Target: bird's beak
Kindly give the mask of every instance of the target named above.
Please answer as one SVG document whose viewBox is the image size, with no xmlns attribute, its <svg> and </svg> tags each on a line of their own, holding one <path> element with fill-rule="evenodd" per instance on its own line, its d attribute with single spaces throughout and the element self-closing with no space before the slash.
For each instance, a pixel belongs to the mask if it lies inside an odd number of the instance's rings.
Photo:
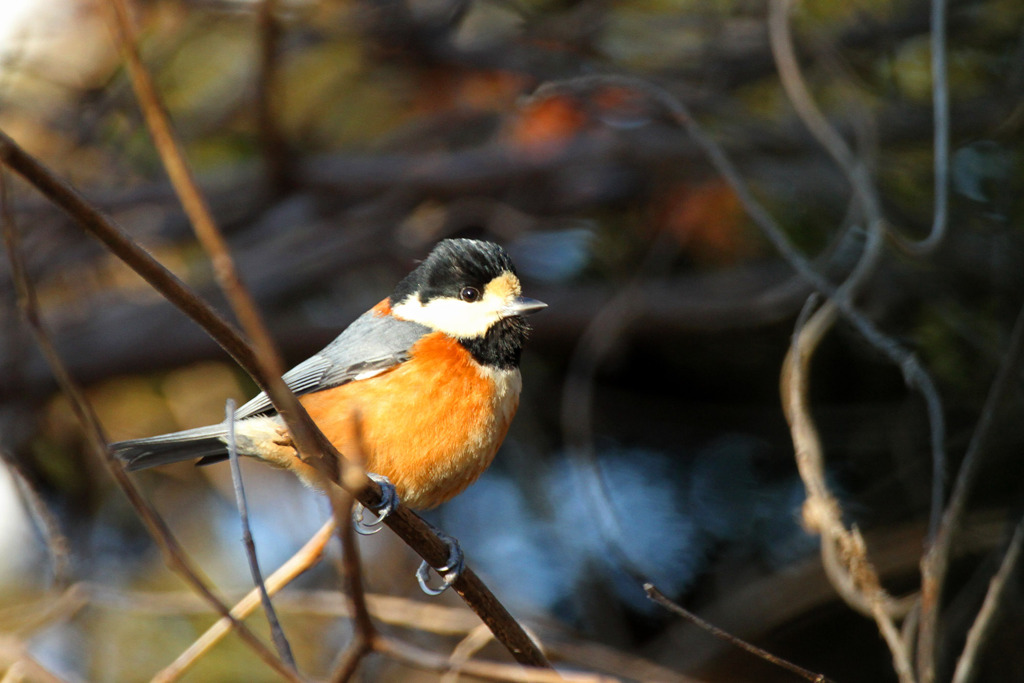
<svg viewBox="0 0 1024 683">
<path fill-rule="evenodd" d="M 522 316 L 530 315 L 539 311 L 547 307 L 547 304 L 535 299 L 520 296 L 515 298 L 509 305 L 505 307 L 505 312 L 507 316 L 511 316 L 515 315 Z"/>
</svg>

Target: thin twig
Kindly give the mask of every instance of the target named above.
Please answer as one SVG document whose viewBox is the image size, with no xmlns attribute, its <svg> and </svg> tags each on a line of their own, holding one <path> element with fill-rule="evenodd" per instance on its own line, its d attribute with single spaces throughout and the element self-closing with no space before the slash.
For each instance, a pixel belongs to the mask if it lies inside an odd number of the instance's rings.
<svg viewBox="0 0 1024 683">
<path fill-rule="evenodd" d="M 90 450 L 105 467 L 125 494 L 157 545 L 162 550 L 166 562 L 175 571 L 220 614 L 229 618 L 235 631 L 261 659 L 288 680 L 297 681 L 295 674 L 272 653 L 245 625 L 232 618 L 227 607 L 212 591 L 200 576 L 157 511 L 151 506 L 124 471 L 109 455 L 104 434 L 96 415 L 81 389 L 67 371 L 41 318 L 35 292 L 25 270 L 20 251 L 20 239 L 14 223 L 4 220 L 3 232 L 20 306 L 42 352 L 53 371 L 59 385 L 67 396 L 84 433 Z M 5 172 L 0 168 L 0 201 L 6 201 Z"/>
<path fill-rule="evenodd" d="M 279 0 L 261 0 L 257 10 L 257 26 L 260 38 L 259 67 L 256 95 L 256 116 L 262 156 L 269 186 L 273 192 L 280 193 L 288 190 L 290 178 L 289 150 L 281 131 L 275 109 L 275 104 L 279 99 L 280 80 L 277 76 L 278 48 L 281 31 L 281 25 L 277 15 Z"/>
<path fill-rule="evenodd" d="M 977 665 L 978 656 L 994 627 L 1012 577 L 1016 569 L 1024 542 L 1024 518 L 1017 525 L 997 571 L 990 581 L 988 590 L 982 605 L 968 633 L 966 642 L 957 663 L 952 683 L 971 683 L 978 672 Z"/>
<path fill-rule="evenodd" d="M 830 582 L 847 604 L 874 619 L 892 654 L 894 666 L 902 683 L 910 683 L 914 680 L 909 645 L 901 639 L 894 620 L 905 615 L 914 604 L 916 597 L 894 600 L 883 588 L 877 573 L 867 554 L 866 544 L 857 529 L 847 529 L 843 521 L 839 502 L 830 491 L 825 478 L 823 450 L 816 426 L 811 415 L 809 393 L 810 360 L 824 336 L 836 319 L 836 306 L 829 301 L 803 324 L 797 327 L 782 367 L 780 391 L 785 416 L 790 427 L 798 470 L 807 492 L 803 513 L 804 526 L 822 536 L 821 550 L 823 565 Z"/>
<path fill-rule="evenodd" d="M 671 612 L 683 618 L 704 630 L 727 642 L 756 656 L 772 663 L 814 683 L 827 683 L 831 680 L 823 674 L 813 672 L 780 658 L 709 623 L 669 599 L 651 583 L 645 583 L 643 587 L 649 599 L 659 604 Z"/>
<path fill-rule="evenodd" d="M 253 581 L 260 595 L 261 601 L 269 623 L 272 639 L 280 657 L 293 669 L 297 668 L 291 648 L 281 626 L 267 590 L 259 564 L 256 548 L 251 531 L 246 498 L 235 438 L 235 401 L 229 398 L 226 403 L 227 445 L 233 486 L 242 529 L 242 539 Z"/>
<path fill-rule="evenodd" d="M 439 683 L 458 683 L 461 676 L 459 668 L 469 661 L 493 639 L 493 635 L 481 624 L 466 634 L 449 655 L 450 670 L 442 674 Z"/>
<path fill-rule="evenodd" d="M 805 507 L 805 521 L 822 535 L 822 556 L 827 575 L 847 603 L 871 615 L 891 652 L 894 668 L 903 683 L 912 683 L 914 679 L 909 642 L 902 639 L 894 620 L 905 615 L 915 598 L 894 601 L 883 588 L 858 531 L 846 529 L 838 501 L 830 493 L 825 479 L 822 448 L 809 406 L 809 379 L 811 358 L 824 335 L 836 320 L 836 301 L 831 299 L 803 326 L 797 328 L 782 371 L 781 394 L 793 438 L 800 473 L 809 494 Z M 789 21 L 790 0 L 770 0 L 768 17 L 770 45 L 782 85 L 799 117 L 846 175 L 865 214 L 867 225 L 867 238 L 861 259 L 837 291 L 841 300 L 852 302 L 857 292 L 875 270 L 881 253 L 885 226 L 880 199 L 866 165 L 858 160 L 848 145 L 831 125 L 814 101 L 796 58 Z M 944 448 L 933 432 L 933 459 L 932 529 L 943 501 Z"/>
<path fill-rule="evenodd" d="M 993 434 L 999 409 L 1018 380 L 1024 355 L 1024 306 L 1015 322 L 1003 361 L 991 386 L 960 468 L 934 541 L 922 559 L 922 605 L 918 647 L 918 670 L 923 683 L 934 682 L 939 651 L 937 647 L 938 619 L 953 540 L 960 527 L 974 480 Z"/>
<path fill-rule="evenodd" d="M 929 234 L 919 241 L 910 240 L 895 231 L 891 231 L 897 245 L 910 254 L 916 256 L 926 256 L 934 252 L 944 241 L 948 228 L 950 117 L 946 36 L 946 17 L 948 0 L 931 0 L 930 21 L 930 59 L 932 83 L 933 117 L 934 126 L 933 139 L 934 195 L 933 221 Z"/>
<path fill-rule="evenodd" d="M 546 668 L 532 668 L 512 666 L 503 663 L 476 660 L 467 662 L 454 669 L 467 675 L 486 680 L 516 683 L 623 683 L 618 679 L 604 675 L 597 674 L 556 671 Z M 417 669 L 442 673 L 452 671 L 453 667 L 448 658 L 436 653 L 396 639 L 382 636 L 378 638 L 377 651 L 409 666 Z"/>
<path fill-rule="evenodd" d="M 332 518 L 322 526 L 306 544 L 267 578 L 265 584 L 268 595 L 273 596 L 297 577 L 319 562 L 326 546 L 334 534 L 335 526 Z M 211 626 L 169 665 L 162 670 L 153 678 L 154 682 L 168 683 L 175 680 L 179 677 L 228 633 L 230 628 L 230 621 L 223 617 Z M 238 620 L 243 620 L 259 607 L 262 600 L 259 590 L 254 588 L 231 609 L 231 615 Z"/>
<path fill-rule="evenodd" d="M 853 306 L 853 294 L 874 266 L 882 243 L 882 218 L 862 171 L 855 174 L 868 208 L 874 208 L 874 219 L 869 221 L 868 238 L 864 253 L 855 268 L 841 286 L 836 287 L 817 272 L 807 259 L 798 251 L 765 208 L 759 203 L 735 167 L 718 144 L 704 132 L 683 103 L 659 87 L 635 78 L 616 76 L 579 77 L 562 83 L 550 83 L 537 90 L 537 95 L 562 88 L 583 89 L 596 85 L 609 84 L 632 88 L 644 93 L 663 106 L 703 149 L 719 173 L 733 188 L 748 214 L 759 226 L 787 262 L 821 294 L 872 344 L 899 366 L 908 380 L 921 391 L 925 398 L 932 429 L 933 461 L 942 463 L 944 450 L 944 421 L 940 401 L 930 377 L 913 356 L 882 332 Z M 912 599 L 893 600 L 878 588 L 870 601 L 859 596 L 858 583 L 838 576 L 846 571 L 842 562 L 836 562 L 831 565 L 837 578 L 837 588 L 850 587 L 844 594 L 860 610 L 869 615 L 877 613 L 879 605 L 890 616 L 901 615 L 909 609 Z M 866 578 L 875 575 L 864 554 L 858 563 Z M 824 507 L 838 508 L 834 498 L 829 494 L 816 497 L 819 502 L 832 501 Z M 823 471 L 814 486 L 827 494 Z M 822 334 L 833 322 L 823 316 L 818 321 L 823 324 Z M 839 522 L 835 528 L 845 532 L 837 536 L 852 539 Z M 833 520 L 841 520 L 837 509 L 828 516 Z M 797 452 L 806 447 L 794 438 Z M 823 546 L 823 558 L 834 549 Z M 894 658 L 905 660 L 903 653 L 894 653 Z M 826 137 L 835 133 L 826 124 Z M 813 422 L 807 423 L 813 433 Z M 837 153 L 844 154 L 837 146 Z"/>
<path fill-rule="evenodd" d="M 871 180 L 867 167 L 859 161 L 849 146 L 828 121 L 816 104 L 803 77 L 794 49 L 788 16 L 793 0 L 770 0 L 768 18 L 770 45 L 782 86 L 800 119 L 818 142 L 833 159 L 847 177 L 867 217 L 868 229 L 864 252 L 856 268 L 843 282 L 842 289 L 855 293 L 875 268 L 883 246 L 882 233 L 883 221 L 880 200 Z"/>
<path fill-rule="evenodd" d="M 305 413 L 300 403 L 281 378 L 284 368 L 272 338 L 252 297 L 239 276 L 226 241 L 218 228 L 206 201 L 196 182 L 153 81 L 139 54 L 135 32 L 128 8 L 128 0 L 113 0 L 110 4 L 119 41 L 137 98 L 153 141 L 181 204 L 200 242 L 211 260 L 214 276 L 228 300 L 243 329 L 252 341 L 255 352 L 254 358 L 268 395 L 286 423 L 300 453 L 314 460 L 314 469 L 330 481 L 338 481 L 339 468 L 351 469 L 356 466 L 336 453 Z"/>
<path fill-rule="evenodd" d="M 333 505 L 336 526 L 342 545 L 341 567 L 354 624 L 352 641 L 343 653 L 329 680 L 339 683 L 345 683 L 353 677 L 365 656 L 373 651 L 377 635 L 367 605 L 361 570 L 359 550 L 354 528 L 351 522 L 351 515 L 353 500 L 351 496 L 346 495 L 346 501 Z"/>
<path fill-rule="evenodd" d="M 17 604 L 0 609 L 0 633 L 27 637 L 38 631 L 52 627 L 56 624 L 68 621 L 89 604 L 89 591 L 79 583 L 73 584 L 56 596 L 50 594 L 23 604 Z M 188 594 L 199 602 L 201 600 L 193 593 Z"/>
<path fill-rule="evenodd" d="M 29 681 L 41 683 L 63 683 L 64 680 L 45 667 L 30 654 L 27 644 L 18 639 L 0 634 L 0 670 L 4 670 L 3 681 L 14 683 Z"/>
<path fill-rule="evenodd" d="M 770 0 L 768 19 L 770 44 L 781 82 L 794 109 L 807 128 L 838 165 L 850 183 L 864 211 L 867 224 L 867 238 L 861 260 L 837 291 L 839 303 L 850 302 L 877 265 L 887 224 L 883 215 L 880 196 L 869 174 L 867 166 L 859 161 L 850 148 L 817 106 L 804 79 L 794 50 L 788 14 L 793 0 Z M 929 534 L 934 536 L 945 498 L 945 471 L 944 418 L 937 392 L 930 377 L 909 354 L 901 349 L 901 359 L 889 354 L 891 359 L 899 364 L 905 375 L 922 392 L 928 408 L 931 437 L 932 469 L 932 485 Z M 908 360 L 912 360 L 913 367 L 907 367 Z"/>
</svg>

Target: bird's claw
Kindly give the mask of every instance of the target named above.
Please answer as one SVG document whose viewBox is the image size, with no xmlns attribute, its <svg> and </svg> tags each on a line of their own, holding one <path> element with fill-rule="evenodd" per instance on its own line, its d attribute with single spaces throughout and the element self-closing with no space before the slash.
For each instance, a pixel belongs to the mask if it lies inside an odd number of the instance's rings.
<svg viewBox="0 0 1024 683">
<path fill-rule="evenodd" d="M 416 573 L 416 577 L 422 591 L 426 594 L 432 596 L 440 595 L 452 585 L 461 575 L 464 569 L 465 561 L 464 554 L 457 539 L 441 532 L 437 532 L 439 537 L 448 545 L 449 553 L 446 565 L 434 569 L 444 582 L 439 587 L 435 588 L 428 585 L 430 566 L 426 561 L 422 562 Z"/>
<path fill-rule="evenodd" d="M 399 499 L 395 487 L 386 476 L 371 473 L 367 473 L 368 477 L 381 487 L 381 498 L 380 502 L 371 512 L 377 516 L 373 521 L 366 522 L 367 507 L 357 501 L 352 510 L 352 518 L 355 531 L 362 535 L 371 535 L 377 533 L 383 527 L 383 523 L 387 516 L 399 506 Z"/>
</svg>

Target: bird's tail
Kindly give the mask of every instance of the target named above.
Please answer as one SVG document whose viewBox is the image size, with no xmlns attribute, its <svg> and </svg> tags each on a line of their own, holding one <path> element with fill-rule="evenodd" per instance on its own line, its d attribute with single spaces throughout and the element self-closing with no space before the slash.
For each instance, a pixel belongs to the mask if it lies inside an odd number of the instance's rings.
<svg viewBox="0 0 1024 683">
<path fill-rule="evenodd" d="M 176 462 L 199 459 L 204 463 L 222 460 L 227 457 L 227 448 L 226 444 L 227 428 L 225 424 L 218 424 L 146 438 L 119 442 L 110 445 L 111 453 L 125 464 L 128 471 L 134 471 Z"/>
</svg>

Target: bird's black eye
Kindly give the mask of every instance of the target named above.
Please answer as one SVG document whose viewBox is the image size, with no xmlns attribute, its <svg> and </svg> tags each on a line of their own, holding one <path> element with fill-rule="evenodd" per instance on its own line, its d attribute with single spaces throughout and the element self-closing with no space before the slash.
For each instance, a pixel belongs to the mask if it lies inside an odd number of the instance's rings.
<svg viewBox="0 0 1024 683">
<path fill-rule="evenodd" d="M 471 303 L 479 300 L 481 296 L 480 290 L 474 287 L 464 287 L 460 292 L 460 298 L 462 301 Z"/>
</svg>

